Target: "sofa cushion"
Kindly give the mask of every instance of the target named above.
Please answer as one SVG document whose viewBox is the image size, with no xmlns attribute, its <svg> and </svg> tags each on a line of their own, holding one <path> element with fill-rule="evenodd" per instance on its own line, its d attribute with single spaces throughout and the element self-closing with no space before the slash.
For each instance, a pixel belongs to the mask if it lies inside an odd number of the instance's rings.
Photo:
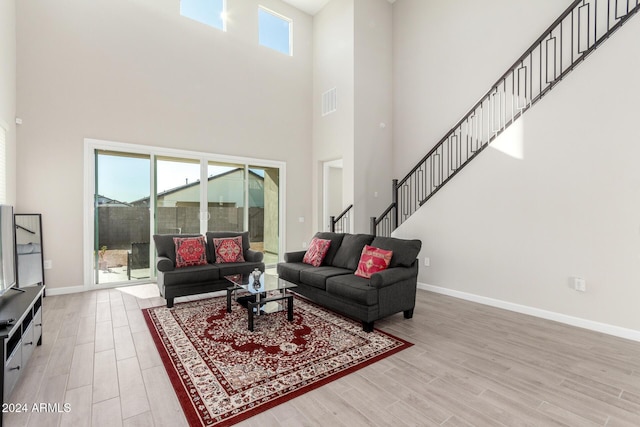
<svg viewBox="0 0 640 427">
<path fill-rule="evenodd" d="M 236 274 L 247 274 L 252 272 L 256 268 L 262 271 L 264 270 L 264 264 L 260 262 L 240 262 L 238 263 L 229 263 L 215 264 L 218 268 L 220 277 Z"/>
<path fill-rule="evenodd" d="M 214 238 L 213 243 L 215 258 L 215 263 L 221 264 L 222 263 L 229 263 L 244 262 L 242 236 L 235 236 L 237 237 L 223 238 Z"/>
<path fill-rule="evenodd" d="M 364 278 L 371 278 L 372 274 L 382 271 L 388 268 L 393 252 L 388 250 L 381 249 L 373 246 L 365 245 L 362 252 L 355 275 Z"/>
<path fill-rule="evenodd" d="M 336 254 L 341 245 L 342 242 L 345 235 L 344 233 L 324 232 L 317 232 L 314 237 L 325 240 L 330 240 L 331 243 L 327 252 L 323 260 L 322 265 L 333 265 L 333 261 Z"/>
<path fill-rule="evenodd" d="M 163 275 L 163 282 L 164 286 L 181 285 L 179 286 L 191 284 L 211 282 L 219 279 L 220 277 L 218 268 L 214 268 L 208 264 L 206 265 L 185 267 L 162 273 Z"/>
<path fill-rule="evenodd" d="M 239 236 L 242 238 L 243 257 L 246 259 L 248 254 L 244 253 L 249 250 L 250 246 L 249 235 L 248 231 L 243 232 L 235 231 L 207 231 L 206 236 L 207 244 L 208 248 L 209 262 L 216 263 L 215 250 L 213 239 L 222 238 L 231 238 Z"/>
<path fill-rule="evenodd" d="M 329 277 L 326 282 L 326 290 L 328 294 L 368 306 L 374 305 L 378 303 L 378 289 L 369 286 L 369 279 L 362 278 L 351 274 Z"/>
<path fill-rule="evenodd" d="M 277 266 L 277 272 L 280 278 L 287 281 L 295 283 L 300 283 L 300 271 L 307 269 L 311 269 L 315 268 L 307 264 L 300 262 L 288 262 L 286 263 L 279 263 Z"/>
<path fill-rule="evenodd" d="M 197 237 L 186 237 L 188 238 L 176 237 L 173 238 L 175 246 L 176 258 L 175 268 L 181 268 L 189 266 L 203 265 L 207 265 L 206 244 L 204 236 L 199 236 Z"/>
<path fill-rule="evenodd" d="M 176 262 L 176 258 L 175 245 L 173 238 L 176 237 L 184 238 L 187 237 L 197 237 L 202 236 L 199 234 L 157 234 L 153 236 L 158 256 L 163 257 L 169 258 L 175 267 Z"/>
<path fill-rule="evenodd" d="M 326 280 L 330 277 L 346 274 L 351 274 L 352 272 L 346 269 L 329 266 L 321 266 L 321 267 L 305 269 L 300 271 L 300 282 L 307 285 L 324 290 L 326 289 Z"/>
<path fill-rule="evenodd" d="M 369 245 L 373 240 L 374 236 L 367 234 L 345 234 L 341 244 L 335 256 L 331 265 L 335 267 L 345 268 L 351 270 L 352 272 L 356 270 L 360 259 L 360 256 L 365 245 Z"/>
<path fill-rule="evenodd" d="M 389 267 L 391 268 L 400 266 L 405 267 L 411 267 L 418 255 L 421 248 L 421 241 L 416 239 L 410 240 L 388 237 L 376 236 L 371 245 L 379 248 L 393 251 L 393 255 Z"/>
<path fill-rule="evenodd" d="M 314 237 L 311 242 L 303 258 L 303 263 L 309 264 L 315 267 L 319 267 L 322 263 L 330 246 L 331 242 L 330 240 L 321 239 Z"/>
</svg>

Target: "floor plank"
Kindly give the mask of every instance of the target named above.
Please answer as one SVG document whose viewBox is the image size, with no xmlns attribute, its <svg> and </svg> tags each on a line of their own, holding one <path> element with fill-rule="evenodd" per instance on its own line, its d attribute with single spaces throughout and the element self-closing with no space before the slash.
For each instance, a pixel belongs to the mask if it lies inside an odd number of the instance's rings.
<svg viewBox="0 0 640 427">
<path fill-rule="evenodd" d="M 406 320 L 399 313 L 377 322 L 376 327 L 413 343 L 412 347 L 242 422 L 239 426 L 403 426 L 407 425 L 476 426 L 558 425 L 579 426 L 640 426 L 640 343 L 420 290 L 413 319 Z M 12 394 L 6 401 L 69 405 L 69 412 L 50 405 L 47 410 L 4 414 L 4 426 L 65 426 L 69 425 L 186 426 L 187 422 L 140 309 L 164 304 L 154 284 L 122 288 L 46 297 L 43 304 L 43 344 L 36 348 Z"/>
</svg>

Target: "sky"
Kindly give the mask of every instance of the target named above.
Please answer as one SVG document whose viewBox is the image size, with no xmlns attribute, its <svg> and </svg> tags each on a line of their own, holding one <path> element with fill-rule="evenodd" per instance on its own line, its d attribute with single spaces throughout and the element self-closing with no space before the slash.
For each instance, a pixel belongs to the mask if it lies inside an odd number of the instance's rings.
<svg viewBox="0 0 640 427">
<path fill-rule="evenodd" d="M 216 28 L 223 29 L 224 25 L 222 13 L 223 13 L 223 0 L 180 0 L 180 11 L 181 15 L 185 16 L 211 26 Z"/>
<path fill-rule="evenodd" d="M 150 159 L 111 155 L 98 154 L 97 171 L 97 194 L 122 202 L 131 202 L 150 196 Z M 158 193 L 200 180 L 200 164 L 158 160 L 157 165 L 157 189 Z M 215 176 L 233 169 L 239 166 L 218 166 L 208 165 L 208 176 Z M 250 168 L 260 176 L 264 176 L 263 170 Z"/>
<path fill-rule="evenodd" d="M 259 9 L 259 36 L 260 44 L 281 52 L 285 54 L 290 54 L 290 23 L 268 12 L 263 9 Z"/>
<path fill-rule="evenodd" d="M 290 22 L 262 8 L 258 9 L 259 33 L 259 43 L 263 45 L 288 55 L 290 54 Z M 180 0 L 180 11 L 181 15 L 213 27 L 220 29 L 225 29 L 224 21 L 223 0 Z"/>
</svg>

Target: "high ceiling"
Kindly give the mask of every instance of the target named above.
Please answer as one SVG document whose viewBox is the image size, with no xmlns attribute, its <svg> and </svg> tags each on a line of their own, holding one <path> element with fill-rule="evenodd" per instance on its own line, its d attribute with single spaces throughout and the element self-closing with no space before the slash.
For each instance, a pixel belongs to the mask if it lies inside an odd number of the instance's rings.
<svg viewBox="0 0 640 427">
<path fill-rule="evenodd" d="M 311 15 L 314 15 L 322 9 L 330 0 L 282 0 L 287 3 Z M 395 3 L 395 0 L 387 0 L 391 3 Z"/>
</svg>

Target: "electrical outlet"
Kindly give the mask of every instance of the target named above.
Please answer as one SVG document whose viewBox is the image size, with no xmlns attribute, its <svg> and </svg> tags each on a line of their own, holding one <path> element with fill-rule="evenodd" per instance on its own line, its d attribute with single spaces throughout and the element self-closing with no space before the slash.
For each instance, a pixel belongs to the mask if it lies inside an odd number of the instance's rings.
<svg viewBox="0 0 640 427">
<path fill-rule="evenodd" d="M 45 260 L 44 259 L 43 264 L 44 269 L 53 269 L 52 260 Z"/>
<path fill-rule="evenodd" d="M 302 244 L 302 248 L 305 249 L 307 248 L 307 242 L 303 241 Z"/>
<path fill-rule="evenodd" d="M 425 257 L 424 260 L 424 266 L 429 267 L 430 265 L 430 259 L 429 257 Z"/>
<path fill-rule="evenodd" d="M 582 292 L 586 292 L 586 280 L 583 278 L 577 277 L 573 277 L 572 280 L 572 287 L 577 291 Z"/>
</svg>

